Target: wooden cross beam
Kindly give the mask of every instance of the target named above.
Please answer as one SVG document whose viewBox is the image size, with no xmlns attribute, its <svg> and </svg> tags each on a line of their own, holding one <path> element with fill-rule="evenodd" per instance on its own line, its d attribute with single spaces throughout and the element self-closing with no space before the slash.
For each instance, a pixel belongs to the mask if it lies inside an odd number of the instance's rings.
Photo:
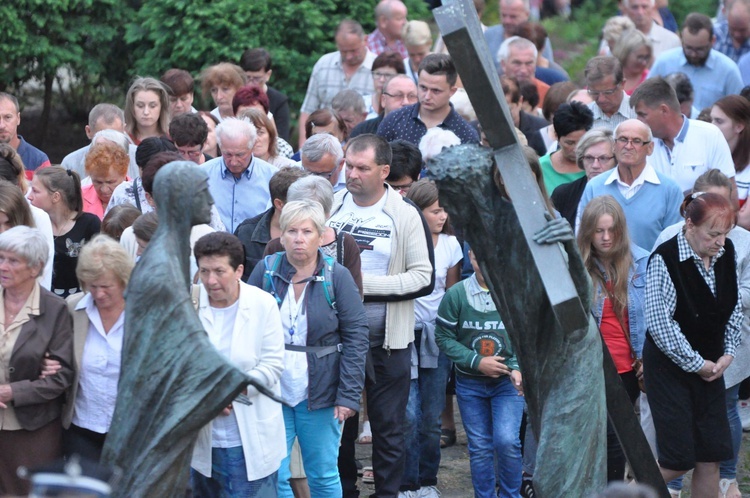
<svg viewBox="0 0 750 498">
<path fill-rule="evenodd" d="M 462 227 L 473 248 L 521 363 L 531 423 L 539 442 L 535 483 L 539 497 L 586 496 L 603 488 L 603 449 L 607 440 L 602 435 L 606 402 L 610 418 L 637 480 L 655 487 L 661 497 L 668 498 L 669 494 L 608 352 L 600 339 L 597 327 L 580 296 L 586 301 L 590 290 L 587 273 L 576 249 L 568 250 L 567 259 L 559 245 L 539 245 L 532 236 L 546 225 L 546 205 L 523 152 L 474 8 L 471 0 L 455 0 L 432 11 L 492 151 L 481 151 L 474 146 L 453 147 L 440 154 L 427 169 L 440 188 L 441 202 Z M 491 178 L 491 165 L 495 163 L 512 204 L 501 197 Z"/>
</svg>

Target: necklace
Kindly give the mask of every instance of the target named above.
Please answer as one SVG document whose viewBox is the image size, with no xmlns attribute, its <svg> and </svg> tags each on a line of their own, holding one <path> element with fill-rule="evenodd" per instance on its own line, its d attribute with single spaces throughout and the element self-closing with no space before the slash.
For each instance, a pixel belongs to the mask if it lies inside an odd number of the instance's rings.
<svg viewBox="0 0 750 498">
<path fill-rule="evenodd" d="M 289 290 L 293 293 L 287 295 L 289 317 L 290 329 L 289 327 L 290 344 L 294 344 L 294 338 L 300 313 L 304 311 L 303 301 L 303 297 L 306 291 L 309 281 L 305 281 L 305 285 L 300 294 L 300 300 L 296 299 L 294 288 L 293 285 Z"/>
</svg>

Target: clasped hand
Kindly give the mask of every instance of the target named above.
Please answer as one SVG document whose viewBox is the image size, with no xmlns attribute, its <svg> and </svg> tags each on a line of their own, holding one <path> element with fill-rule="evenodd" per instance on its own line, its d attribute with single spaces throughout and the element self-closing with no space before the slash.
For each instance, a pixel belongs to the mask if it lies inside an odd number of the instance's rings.
<svg viewBox="0 0 750 498">
<path fill-rule="evenodd" d="M 520 371 L 511 369 L 504 363 L 505 357 L 493 356 L 482 357 L 478 366 L 478 370 L 485 375 L 492 378 L 498 378 L 504 375 L 510 376 L 514 387 L 518 390 L 519 394 L 523 394 L 522 376 Z"/>
<path fill-rule="evenodd" d="M 715 362 L 708 360 L 704 360 L 704 364 L 702 368 L 698 370 L 698 373 L 704 381 L 711 382 L 721 377 L 726 369 L 731 363 L 734 357 L 730 355 L 723 355 Z"/>
</svg>

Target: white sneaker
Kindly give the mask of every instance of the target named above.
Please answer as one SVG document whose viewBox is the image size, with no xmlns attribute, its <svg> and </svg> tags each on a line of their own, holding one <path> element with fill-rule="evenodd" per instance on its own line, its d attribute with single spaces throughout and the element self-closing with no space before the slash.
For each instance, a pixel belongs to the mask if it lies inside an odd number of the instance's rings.
<svg viewBox="0 0 750 498">
<path fill-rule="evenodd" d="M 668 488 L 669 493 L 671 498 L 681 498 L 681 490 L 671 489 L 673 488 Z"/>
<path fill-rule="evenodd" d="M 417 493 L 417 498 L 440 498 L 440 493 L 435 486 L 427 486 L 425 487 L 421 487 Z"/>
<path fill-rule="evenodd" d="M 740 420 L 742 425 L 743 431 L 747 432 L 750 431 L 750 399 L 744 400 L 738 400 L 738 409 Z"/>
</svg>

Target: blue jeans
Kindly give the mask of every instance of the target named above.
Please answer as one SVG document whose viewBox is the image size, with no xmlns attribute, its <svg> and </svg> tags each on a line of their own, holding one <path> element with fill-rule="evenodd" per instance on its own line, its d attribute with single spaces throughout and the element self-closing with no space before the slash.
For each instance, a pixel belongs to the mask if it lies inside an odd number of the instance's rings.
<svg viewBox="0 0 750 498">
<path fill-rule="evenodd" d="M 308 403 L 304 400 L 292 408 L 283 405 L 283 412 L 286 431 L 287 455 L 281 463 L 278 482 L 279 498 L 293 498 L 293 493 L 289 483 L 290 475 L 290 455 L 295 436 L 298 438 L 304 467 L 312 497 L 320 497 L 341 498 L 342 492 L 337 464 L 341 426 L 338 421 L 333 415 L 334 407 L 325 408 L 309 411 L 307 407 Z"/>
<path fill-rule="evenodd" d="M 230 448 L 212 448 L 212 476 L 208 478 L 191 468 L 191 484 L 194 498 L 243 498 L 247 497 L 254 498 L 276 497 L 277 489 L 277 472 L 258 480 L 252 481 L 247 481 L 247 469 L 242 446 Z"/>
<path fill-rule="evenodd" d="M 437 368 L 418 368 L 418 378 L 411 381 L 406 413 L 405 455 L 404 470 L 401 483 L 401 491 L 416 490 L 424 486 L 435 486 L 441 457 L 440 448 L 441 425 L 440 417 L 445 404 L 445 392 L 452 362 L 440 351 Z"/>
<path fill-rule="evenodd" d="M 458 404 L 467 438 L 473 487 L 476 498 L 519 498 L 522 476 L 522 463 L 520 437 L 519 433 L 525 402 L 513 386 L 508 376 L 495 380 L 472 379 L 456 375 L 456 393 Z M 496 493 L 495 466 L 495 458 L 497 458 L 499 475 L 498 489 Z"/>
<path fill-rule="evenodd" d="M 720 462 L 720 479 L 735 479 L 739 451 L 742 439 L 742 427 L 737 407 L 739 395 L 740 382 L 726 390 L 726 403 L 728 419 L 732 438 L 733 458 Z M 678 477 L 667 484 L 670 489 L 682 489 L 683 486 L 682 477 Z"/>
</svg>

